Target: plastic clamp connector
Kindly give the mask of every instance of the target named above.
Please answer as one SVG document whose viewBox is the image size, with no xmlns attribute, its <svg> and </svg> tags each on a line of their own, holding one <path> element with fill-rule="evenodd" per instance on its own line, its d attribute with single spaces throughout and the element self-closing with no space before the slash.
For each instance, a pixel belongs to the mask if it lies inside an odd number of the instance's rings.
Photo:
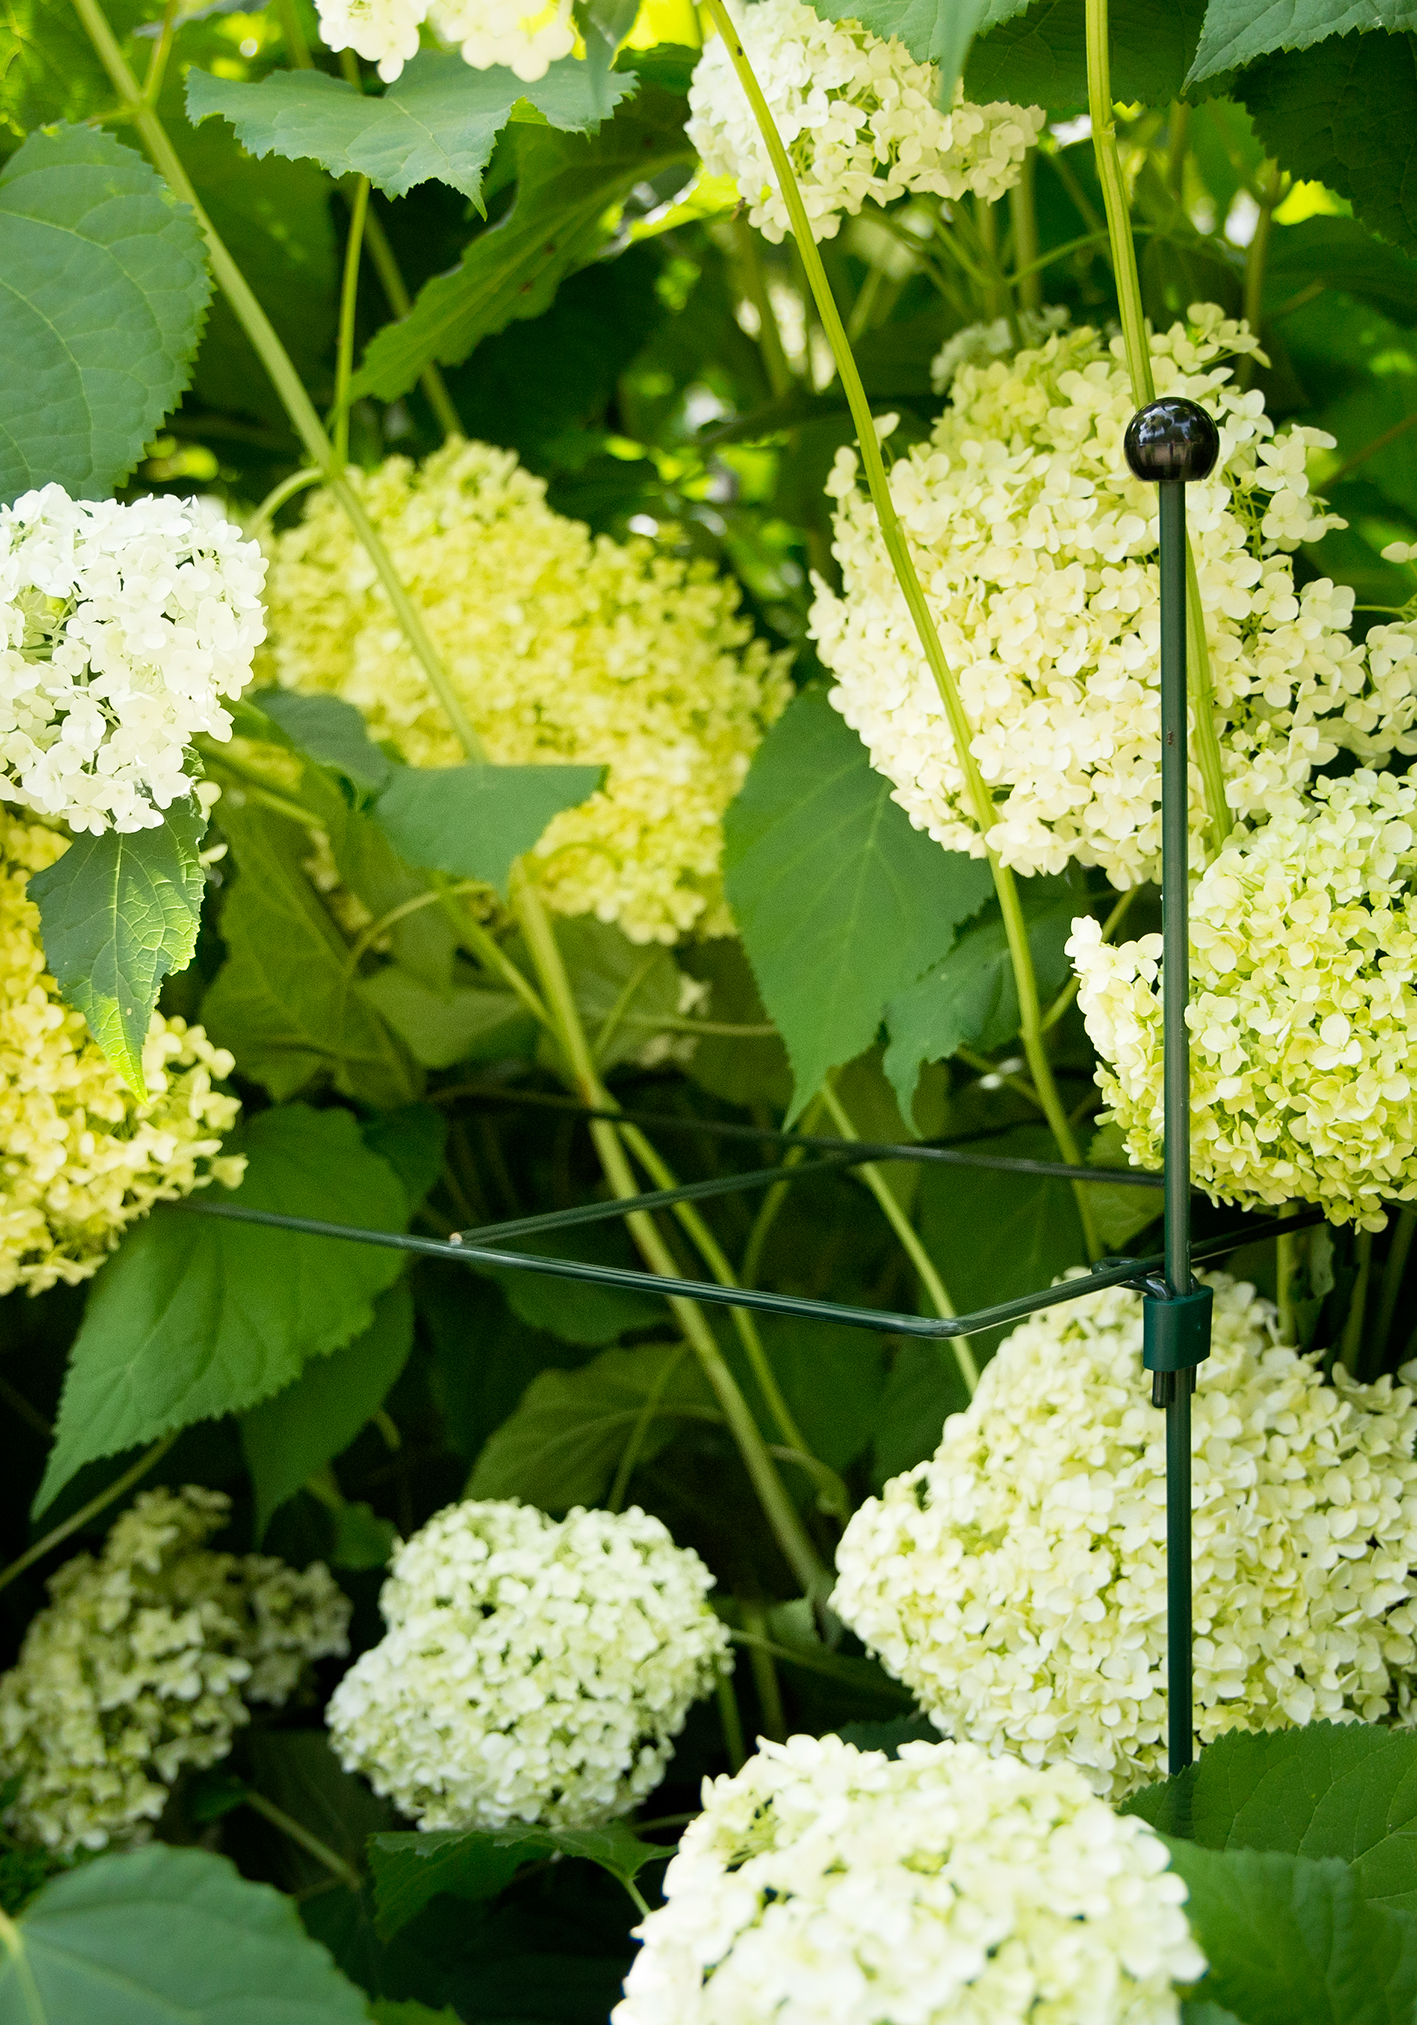
<svg viewBox="0 0 1417 2025">
<path fill-rule="evenodd" d="M 1143 1365 L 1149 1371 L 1166 1373 L 1193 1369 L 1210 1355 L 1213 1300 L 1212 1288 L 1199 1286 L 1182 1296 L 1146 1294 L 1143 1301 Z"/>
</svg>

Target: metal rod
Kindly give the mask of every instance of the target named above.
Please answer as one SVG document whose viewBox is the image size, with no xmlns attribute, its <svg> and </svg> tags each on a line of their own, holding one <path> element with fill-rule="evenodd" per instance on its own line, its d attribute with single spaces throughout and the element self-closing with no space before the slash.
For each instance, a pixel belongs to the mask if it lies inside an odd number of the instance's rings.
<svg viewBox="0 0 1417 2025">
<path fill-rule="evenodd" d="M 1190 1293 L 1190 1091 L 1187 1011 L 1189 999 L 1188 892 L 1189 793 L 1187 703 L 1185 557 L 1185 485 L 1172 479 L 1159 484 L 1162 773 L 1162 895 L 1163 951 L 1165 1274 L 1173 1299 Z"/>
<path fill-rule="evenodd" d="M 1194 1754 L 1192 1629 L 1193 1592 L 1191 1486 L 1191 1403 L 1196 1371 L 1192 1368 L 1172 1373 L 1166 1412 L 1168 1768 L 1172 1777 L 1192 1763 Z"/>
<path fill-rule="evenodd" d="M 441 1240 L 271 1212 L 235 1203 L 219 1203 L 190 1198 L 171 1207 L 172 1214 L 193 1214 L 284 1229 L 296 1234 L 365 1243 L 468 1264 L 515 1270 L 620 1289 L 690 1298 L 709 1304 L 832 1322 L 869 1331 L 932 1340 L 949 1340 L 1022 1319 L 1040 1309 L 1069 1302 L 1105 1287 L 1139 1283 L 1162 1269 L 1162 1255 L 1113 1262 L 1046 1289 L 955 1318 L 928 1317 L 678 1278 L 539 1255 L 507 1252 L 468 1240 Z M 1223 1235 L 1195 1248 L 1196 1258 L 1220 1257 L 1239 1246 L 1325 1221 L 1322 1211 L 1312 1210 Z M 617 1205 L 622 1214 L 635 1209 L 638 1198 Z"/>
<path fill-rule="evenodd" d="M 478 1087 L 454 1087 L 433 1092 L 430 1101 L 439 1102 L 462 1096 L 512 1107 L 547 1107 L 589 1120 L 635 1124 L 658 1130 L 696 1133 L 816 1151 L 851 1154 L 854 1160 L 878 1163 L 886 1160 L 971 1167 L 1076 1182 L 1164 1189 L 1163 1175 L 1145 1170 L 1084 1166 L 967 1151 L 958 1146 L 927 1142 L 906 1143 L 855 1141 L 705 1117 L 678 1117 L 630 1108 L 595 1108 L 550 1092 L 501 1091 Z M 1010 1125 L 998 1128 L 999 1134 L 1015 1129 Z"/>
</svg>

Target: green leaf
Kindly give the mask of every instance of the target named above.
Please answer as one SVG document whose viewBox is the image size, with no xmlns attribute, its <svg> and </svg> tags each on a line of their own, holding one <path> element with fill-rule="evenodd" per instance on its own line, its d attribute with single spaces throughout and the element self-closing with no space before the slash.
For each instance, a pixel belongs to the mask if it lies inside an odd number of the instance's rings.
<svg viewBox="0 0 1417 2025">
<path fill-rule="evenodd" d="M 934 1454 L 948 1416 L 967 1407 L 970 1398 L 951 1345 L 944 1342 L 906 1341 L 900 1344 L 870 1430 L 872 1441 L 872 1482 L 875 1489 Z M 978 1338 L 971 1345 L 978 1354 Z"/>
<path fill-rule="evenodd" d="M 593 140 L 555 134 L 544 127 L 518 127 L 515 142 L 518 167 L 517 194 L 508 215 L 472 239 L 457 270 L 434 277 L 422 290 L 407 316 L 378 333 L 369 345 L 351 389 L 354 400 L 371 394 L 388 401 L 409 389 L 429 362 L 457 365 L 472 352 L 481 338 L 547 309 L 563 276 L 588 262 L 611 233 L 617 208 L 636 183 L 653 179 L 675 163 L 692 161 L 682 130 L 683 107 L 653 91 Z"/>
<path fill-rule="evenodd" d="M 1127 1807 L 1164 1831 L 1215 1849 L 1251 1848 L 1316 1858 L 1337 1856 L 1352 1865 L 1363 1895 L 1373 1902 L 1417 1913 L 1417 1735 L 1365 1725 L 1320 1724 L 1253 1735 L 1233 1733 L 1218 1739 L 1186 1773 L 1137 1794 Z"/>
<path fill-rule="evenodd" d="M 1367 226 L 1409 253 L 1417 252 L 1417 43 L 1411 36 L 1370 33 L 1323 42 L 1310 50 L 1267 58 L 1242 74 L 1234 89 L 1249 110 L 1262 143 L 1283 168 L 1300 178 L 1322 181 L 1351 201 L 1355 213 Z"/>
<path fill-rule="evenodd" d="M 49 1883 L 21 1916 L 0 1973 L 0 2025 L 170 2025 L 295 2025 L 366 2025 L 365 1997 L 335 1969 L 327 1952 L 304 1933 L 294 1903 L 267 1885 L 246 1881 L 228 1860 L 201 1850 L 155 1844 L 131 1853 L 100 1857 Z"/>
<path fill-rule="evenodd" d="M 1162 1215 L 1163 1202 L 1162 1191 L 1121 1184 L 1089 1184 L 1088 1195 L 1096 1229 L 1106 1252 L 1121 1254 L 1131 1239 Z M 1124 1131 L 1114 1121 L 1096 1130 L 1086 1152 L 1089 1165 L 1123 1170 L 1129 1166 Z"/>
<path fill-rule="evenodd" d="M 399 197 L 431 178 L 447 183 L 481 207 L 482 176 L 498 134 L 521 101 L 529 102 L 552 128 L 583 133 L 597 124 L 631 88 L 624 76 L 612 79 L 608 105 L 595 105 L 584 61 L 570 56 L 553 65 L 543 79 L 528 85 L 503 66 L 474 71 L 455 53 L 426 50 L 417 55 L 383 96 L 368 96 L 349 83 L 314 70 L 275 71 L 258 83 L 241 83 L 194 69 L 187 74 L 186 110 L 195 124 L 216 114 L 228 120 L 250 154 L 315 159 L 334 176 L 361 173 L 389 197 Z"/>
<path fill-rule="evenodd" d="M 404 1187 L 411 1213 L 419 1208 L 438 1180 L 442 1168 L 448 1135 L 448 1119 L 431 1103 L 417 1103 L 364 1120 L 360 1132 L 367 1148 L 390 1165 Z"/>
<path fill-rule="evenodd" d="M 596 1059 L 602 1070 L 635 1057 L 654 1036 L 664 1033 L 664 1019 L 678 1015 L 681 976 L 671 954 L 661 945 L 634 945 L 617 926 L 586 917 L 574 917 L 556 922 L 556 933 L 577 1005 Z"/>
<path fill-rule="evenodd" d="M 31 488 L 58 481 L 75 497 L 105 497 L 128 475 L 187 383 L 211 289 L 201 234 L 192 211 L 174 200 L 154 170 L 134 151 L 95 129 L 62 127 L 32 134 L 0 172 L 0 354 L 6 366 L 0 389 L 0 499 L 8 501 Z"/>
<path fill-rule="evenodd" d="M 382 1405 L 408 1360 L 413 1338 L 413 1305 L 406 1283 L 398 1283 L 379 1297 L 371 1326 L 361 1336 L 326 1357 L 308 1362 L 293 1384 L 254 1407 L 241 1420 L 242 1445 L 255 1490 L 257 1536 L 263 1535 L 274 1512 L 323 1466 L 344 1451 Z"/>
<path fill-rule="evenodd" d="M 716 1421 L 719 1417 L 696 1360 L 682 1343 L 607 1351 L 576 1371 L 544 1371 L 532 1380 L 515 1411 L 492 1435 L 477 1458 L 465 1492 L 471 1498 L 517 1497 L 551 1511 L 601 1504 L 629 1442 L 639 1429 L 637 1452 L 642 1460 L 652 1459 L 688 1419 Z"/>
<path fill-rule="evenodd" d="M 488 990 L 469 982 L 439 992 L 402 967 L 390 964 L 359 982 L 359 994 L 401 1039 L 417 1063 L 426 1068 L 441 1069 L 472 1061 L 493 1060 L 529 1053 L 537 1026 L 511 991 Z"/>
<path fill-rule="evenodd" d="M 1021 104 L 1041 103 L 1055 113 L 1086 109 L 1087 97 L 1084 0 L 1038 0 L 1025 12 L 993 7 L 971 49 L 965 72 L 965 92 L 976 103 L 1005 98 Z M 1110 9 L 1112 92 L 1118 102 L 1163 106 L 1178 96 L 1199 41 L 1205 0 L 1113 0 Z"/>
<path fill-rule="evenodd" d="M 862 744 L 820 692 L 800 696 L 768 734 L 725 821 L 725 885 L 764 1004 L 782 1034 L 794 1072 L 793 1117 L 819 1088 L 827 1072 L 856 1057 L 874 1041 L 886 1004 L 948 948 L 958 925 L 976 911 L 990 887 L 988 864 L 945 851 L 913 827 L 891 796 L 890 782 L 872 770 Z"/>
<path fill-rule="evenodd" d="M 1409 2025 L 1417 1995 L 1417 1917 L 1366 1903 L 1354 1873 L 1342 1861 L 1245 1850 L 1212 1851 L 1184 1841 L 1169 1841 L 1173 1867 L 1188 1883 L 1187 1915 L 1210 1967 L 1196 1994 L 1252 2025 Z"/>
<path fill-rule="evenodd" d="M 448 2006 L 437 2012 L 414 2000 L 401 2001 L 381 1999 L 375 2001 L 372 2007 L 372 2016 L 376 2025 L 460 2025 L 459 2015 Z"/>
<path fill-rule="evenodd" d="M 965 1044 L 986 1053 L 1004 1045 L 1018 1033 L 1020 1010 L 1004 924 L 995 907 L 986 918 L 965 931 L 941 960 L 888 1004 L 885 1015 L 891 1041 L 883 1063 L 903 1111 L 908 1114 L 922 1065 L 947 1058 Z M 1040 992 L 1046 1001 L 1070 973 L 1064 946 L 1080 906 L 1075 893 L 1062 879 L 1020 880 L 1018 887 Z"/>
<path fill-rule="evenodd" d="M 539 765 L 505 766 L 483 764 L 427 769 L 399 767 L 375 804 L 374 819 L 403 858 L 412 864 L 490 883 L 504 896 L 512 862 L 536 843 L 553 817 L 585 800 L 601 786 L 606 769 L 589 765 Z"/>
<path fill-rule="evenodd" d="M 757 1320 L 768 1361 L 812 1454 L 833 1470 L 843 1471 L 868 1445 L 886 1380 L 879 1341 L 861 1331 L 797 1317 L 760 1316 Z M 735 1366 L 750 1398 L 757 1402 L 757 1389 L 745 1364 L 735 1358 Z M 777 1430 L 760 1404 L 759 1420 L 778 1439 Z"/>
<path fill-rule="evenodd" d="M 990 10 L 989 0 L 848 0 L 848 4 L 835 5 L 832 0 L 811 0 L 815 11 L 825 20 L 854 19 L 883 39 L 895 38 L 904 44 L 916 60 L 938 63 L 941 75 L 941 101 L 948 104 L 972 38 Z"/>
<path fill-rule="evenodd" d="M 1237 70 L 1273 52 L 1302 50 L 1331 37 L 1375 28 L 1404 33 L 1417 28 L 1417 7 L 1412 0 L 1209 0 L 1197 53 L 1186 81 L 1187 87 L 1226 71 Z"/>
<path fill-rule="evenodd" d="M 354 987 L 349 951 L 303 867 L 313 848 L 308 832 L 293 821 L 226 796 L 219 819 L 238 873 L 221 910 L 220 925 L 228 956 L 202 1001 L 202 1019 L 213 1040 L 234 1052 L 243 1075 L 263 1084 L 277 1101 L 293 1096 L 317 1077 L 328 1076 L 336 1089 L 382 1107 L 402 1105 L 415 1093 L 413 1075 L 398 1044 Z"/>
<path fill-rule="evenodd" d="M 780 1037 L 774 1034 L 754 1038 L 705 1035 L 697 1040 L 686 1073 L 697 1085 L 728 1103 L 746 1107 L 762 1103 L 773 1111 L 784 1111 L 792 1099 L 792 1073 Z M 749 1026 L 769 1024 L 740 940 L 723 936 L 687 946 L 678 958 L 689 975 L 711 986 L 703 1016 L 715 1022 Z"/>
<path fill-rule="evenodd" d="M 327 1355 L 372 1326 L 375 1300 L 402 1271 L 403 1256 L 392 1248 L 305 1236 L 161 1204 L 133 1230 L 93 1283 L 64 1386 L 53 1449 L 35 1506 L 41 1511 L 83 1463 L 153 1440 L 172 1429 L 246 1409 L 293 1382 L 308 1358 Z M 350 1113 L 293 1105 L 249 1118 L 240 1147 L 248 1157 L 246 1176 L 226 1202 L 377 1229 L 402 1230 L 408 1215 L 407 1195 L 390 1167 L 365 1148 Z"/>
<path fill-rule="evenodd" d="M 394 774 L 396 764 L 370 738 L 362 715 L 355 706 L 333 696 L 276 688 L 257 692 L 244 699 L 248 707 L 257 709 L 297 747 L 320 765 L 340 773 L 360 794 L 375 795 L 383 791 Z M 273 76 L 324 76 L 315 72 L 289 72 Z"/>
<path fill-rule="evenodd" d="M 198 851 L 207 822 L 194 802 L 175 803 L 157 828 L 79 836 L 55 863 L 30 877 L 28 891 L 39 907 L 46 960 L 66 999 L 84 1015 L 94 1039 L 130 1088 L 143 1098 L 146 1094 L 141 1053 L 163 978 L 186 967 L 194 953 L 205 882 Z"/>
<path fill-rule="evenodd" d="M 672 1851 L 640 1840 L 624 1822 L 614 1821 L 602 1827 L 585 1829 L 508 1828 L 500 1831 L 429 1831 L 375 1835 L 368 1846 L 375 1886 L 379 1930 L 386 1938 L 400 1931 L 441 1891 L 474 1901 L 495 1898 L 525 1862 L 550 1854 L 591 1860 L 621 1881 L 634 1878 L 647 1864 L 667 1858 Z"/>
<path fill-rule="evenodd" d="M 1417 322 L 1417 264 L 1373 235 L 1356 219 L 1322 215 L 1288 226 L 1272 227 L 1265 269 L 1267 301 L 1276 310 L 1315 281 L 1367 302 L 1408 327 Z"/>
<path fill-rule="evenodd" d="M 475 1265 L 472 1269 L 498 1283 L 512 1312 L 530 1328 L 541 1330 L 570 1343 L 600 1347 L 630 1330 L 655 1326 L 666 1318 L 661 1297 L 517 1270 Z M 634 1270 L 642 1264 L 621 1223 L 608 1221 L 515 1240 L 511 1250 Z"/>
</svg>

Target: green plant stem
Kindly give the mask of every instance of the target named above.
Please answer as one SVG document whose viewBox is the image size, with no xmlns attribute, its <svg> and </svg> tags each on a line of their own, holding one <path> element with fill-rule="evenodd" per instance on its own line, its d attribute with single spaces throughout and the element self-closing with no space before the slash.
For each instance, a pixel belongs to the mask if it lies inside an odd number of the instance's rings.
<svg viewBox="0 0 1417 2025">
<path fill-rule="evenodd" d="M 126 1471 L 0 1571 L 0 1590 L 4 1589 L 28 1568 L 83 1527 L 107 1507 L 126 1494 L 167 1452 L 177 1439 L 177 1430 L 156 1443 Z"/>
<path fill-rule="evenodd" d="M 944 708 L 975 822 L 984 840 L 1007 937 L 1020 1010 L 1020 1035 L 1031 1074 L 1063 1161 L 1081 1165 L 1076 1140 L 1058 1092 L 1042 1034 L 1039 995 L 1023 911 L 1014 877 L 987 841 L 997 813 L 972 749 L 973 731 L 940 643 L 892 496 L 870 406 L 808 219 L 791 163 L 724 0 L 707 0 L 707 5 L 759 126 L 791 221 L 795 246 L 836 364 L 856 432 L 863 469 L 885 547 Z M 1100 1255 L 1094 1218 L 1084 1188 L 1078 1187 L 1078 1207 L 1091 1258 Z"/>
<path fill-rule="evenodd" d="M 1191 108 L 1187 103 L 1175 102 L 1171 108 L 1168 122 L 1167 157 L 1165 175 L 1166 186 L 1179 205 L 1184 199 L 1184 169 L 1188 148 Z"/>
<path fill-rule="evenodd" d="M 1108 0 L 1084 0 L 1089 104 L 1095 160 L 1103 195 L 1124 346 L 1135 404 L 1140 408 L 1156 398 L 1129 205 L 1116 134 L 1110 83 Z M 1202 780 L 1205 804 L 1217 848 L 1227 836 L 1233 823 L 1226 800 L 1204 617 L 1192 545 L 1188 535 L 1186 565 L 1190 687 L 1195 756 Z"/>
<path fill-rule="evenodd" d="M 937 1315 L 943 1319 L 953 1318 L 958 1313 L 937 1270 L 918 1234 L 876 1163 L 864 1163 L 854 1171 L 866 1183 L 911 1262 Z M 829 1079 L 822 1087 L 823 1102 L 840 1136 L 855 1141 L 861 1137 Z M 966 1338 L 955 1337 L 950 1345 L 966 1388 L 972 1397 L 978 1385 L 979 1371 Z"/>
<path fill-rule="evenodd" d="M 1025 155 L 1019 180 L 1010 191 L 1010 206 L 1014 244 L 1013 252 L 1014 280 L 1019 305 L 1025 309 L 1040 310 L 1043 302 L 1042 276 L 1039 258 L 1039 240 L 1036 205 L 1036 151 L 1030 147 Z"/>
<path fill-rule="evenodd" d="M 287 47 L 287 51 L 294 68 L 313 68 L 313 58 L 299 16 L 296 0 L 277 0 L 277 11 L 283 39 Z"/>
<path fill-rule="evenodd" d="M 372 562 L 398 622 L 470 760 L 481 761 L 486 755 L 451 685 L 446 669 L 381 539 L 336 458 L 333 447 L 289 357 L 259 301 L 211 223 L 160 119 L 144 100 L 98 0 L 73 0 L 73 5 L 121 100 L 127 108 L 156 168 L 179 200 L 190 206 L 203 233 L 214 277 L 261 361 L 306 452 L 309 463 L 321 471 Z"/>
<path fill-rule="evenodd" d="M 775 398 L 785 395 L 793 387 L 793 376 L 787 361 L 755 232 L 745 217 L 739 216 L 733 223 L 734 240 L 745 290 L 758 315 L 759 327 L 757 342 L 769 388 Z"/>
<path fill-rule="evenodd" d="M 731 1633 L 732 1642 L 750 1651 L 757 1646 L 781 1664 L 790 1664 L 838 1681 L 844 1680 L 858 1689 L 861 1684 L 856 1669 L 861 1663 L 838 1655 L 824 1648 L 820 1653 L 782 1645 L 747 1631 L 736 1630 Z M 884 1679 L 876 1691 L 883 1698 L 908 1707 L 913 1706 L 913 1698 L 908 1690 Z"/>
<path fill-rule="evenodd" d="M 557 1031 L 550 1012 L 517 964 L 507 955 L 495 938 L 466 908 L 457 906 L 457 888 L 445 877 L 433 875 L 439 900 L 460 944 L 484 970 L 507 986 L 547 1033 L 555 1037 Z"/>
<path fill-rule="evenodd" d="M 700 1306 L 690 1298 L 672 1296 L 670 1306 L 715 1395 L 782 1553 L 805 1594 L 823 1608 L 832 1581 L 780 1476 L 750 1410 Z M 596 1109 L 614 1109 L 613 1101 L 599 1078 L 552 926 L 539 894 L 519 863 L 512 871 L 512 899 L 572 1085 L 583 1103 Z M 641 1192 L 616 1129 L 607 1120 L 590 1120 L 590 1135 L 607 1182 L 618 1200 L 626 1200 Z M 637 1210 L 624 1218 L 630 1234 L 651 1272 L 682 1279 L 675 1258 L 650 1214 Z"/>
<path fill-rule="evenodd" d="M 731 1672 L 719 1675 L 716 1691 L 719 1716 L 730 1772 L 736 1774 L 746 1760 L 745 1736 Z"/>
<path fill-rule="evenodd" d="M 763 1734 L 770 1742 L 784 1742 L 788 1733 L 776 1665 L 770 1652 L 761 1643 L 747 1647 L 763 1726 Z M 745 1602 L 742 1607 L 745 1626 L 759 1639 L 766 1641 L 766 1614 L 761 1604 Z"/>
<path fill-rule="evenodd" d="M 659 1374 L 648 1391 L 633 1425 L 615 1473 L 606 1507 L 610 1512 L 618 1512 L 622 1509 L 628 1486 L 650 1427 L 657 1414 L 662 1398 L 689 1347 L 686 1343 L 680 1345 L 674 1354 L 666 1358 Z"/>
<path fill-rule="evenodd" d="M 365 226 L 365 235 L 368 251 L 391 311 L 396 318 L 407 316 L 411 306 L 411 298 L 381 222 L 371 207 Z M 462 437 L 466 432 L 439 365 L 430 362 L 421 372 L 419 383 L 436 421 L 446 437 Z"/>
<path fill-rule="evenodd" d="M 1045 1013 L 1042 1022 L 1043 1029 L 1046 1033 L 1064 1016 L 1076 997 L 1081 981 L 1075 974 L 1068 984 L 1063 987 Z M 1125 891 L 1112 909 L 1103 925 L 1103 942 L 1109 942 L 1122 923 L 1140 891 L 1140 887 L 1134 886 Z"/>
<path fill-rule="evenodd" d="M 1297 1266 L 1296 1234 L 1291 1232 L 1279 1235 L 1275 1240 L 1276 1252 L 1277 1325 L 1281 1343 L 1293 1346 L 1296 1324 L 1293 1284 Z"/>
<path fill-rule="evenodd" d="M 730 1315 L 763 1397 L 787 1447 L 812 1461 L 816 1460 L 779 1386 L 761 1338 L 755 1317 L 749 1310 L 733 1308 Z M 694 1204 L 682 1201 L 674 1206 L 675 1216 L 719 1285 L 734 1288 L 738 1283 L 728 1259 Z M 677 1187 L 677 1177 L 642 1131 L 631 1124 L 619 1128 L 622 1140 L 659 1188 Z"/>
<path fill-rule="evenodd" d="M 370 178 L 362 175 L 356 178 L 350 204 L 350 215 L 341 292 L 337 344 L 335 394 L 332 418 L 332 444 L 335 463 L 342 467 L 348 463 L 349 397 L 353 368 L 354 335 L 360 263 L 370 194 Z"/>
<path fill-rule="evenodd" d="M 300 492 L 320 483 L 324 474 L 317 470 L 305 468 L 288 475 L 269 491 L 247 525 L 246 532 L 252 538 L 260 539 L 281 507 Z"/>
<path fill-rule="evenodd" d="M 740 1284 L 748 1288 L 755 1285 L 767 1239 L 791 1185 L 784 1181 L 774 1183 L 765 1193 L 752 1227 L 744 1254 L 740 1275 Z M 810 1100 L 803 1112 L 799 1129 L 805 1134 L 811 1134 L 816 1128 L 822 1101 L 820 1092 Z M 806 1149 L 800 1146 L 788 1147 L 781 1164 L 785 1168 L 795 1166 L 805 1157 Z"/>
<path fill-rule="evenodd" d="M 1414 1235 L 1417 1231 L 1417 1210 L 1408 1208 L 1399 1213 L 1383 1274 L 1374 1339 L 1374 1345 L 1380 1369 L 1397 1314 L 1397 1310 Z"/>
<path fill-rule="evenodd" d="M 149 106 L 155 106 L 159 98 L 174 39 L 176 19 L 180 0 L 166 0 L 158 41 L 154 48 L 143 84 L 143 99 Z"/>
<path fill-rule="evenodd" d="M 275 1828 L 317 1860 L 337 1879 L 353 1892 L 360 1893 L 363 1881 L 358 1871 L 298 1821 L 261 1794 L 249 1789 L 244 1796 L 244 1804 L 268 1821 Z"/>
<path fill-rule="evenodd" d="M 981 1078 L 992 1077 L 1001 1085 L 1010 1089 L 1037 1109 L 1042 1108 L 1037 1092 L 1023 1079 L 1003 1070 L 987 1056 L 967 1047 L 962 1046 L 956 1049 L 956 1057 L 974 1070 Z"/>
<path fill-rule="evenodd" d="M 1351 1293 L 1340 1353 L 1341 1362 L 1352 1377 L 1359 1377 L 1373 1249 L 1373 1233 L 1365 1230 L 1358 1233 L 1355 1247 L 1357 1266 L 1357 1275 Z"/>
</svg>

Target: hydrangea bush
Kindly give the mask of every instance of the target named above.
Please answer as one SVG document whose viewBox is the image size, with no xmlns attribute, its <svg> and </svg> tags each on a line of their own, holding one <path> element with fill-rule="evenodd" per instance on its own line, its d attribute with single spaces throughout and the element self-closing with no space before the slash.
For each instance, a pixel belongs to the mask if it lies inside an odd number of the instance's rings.
<svg viewBox="0 0 1417 2025">
<path fill-rule="evenodd" d="M 0 24 L 0 1253 L 0 2021 L 335 2025 L 695 2025 L 1410 2025 L 1417 2012 L 1417 1027 L 1417 547 L 1410 36 L 1391 8 L 925 5 L 825 0 L 283 0 L 261 7 L 16 0 Z M 1166 1429 L 1142 1371 L 1143 1296 L 1163 1263 L 1158 507 L 1122 454 L 1129 418 L 1158 392 L 1189 395 L 1217 422 L 1220 462 L 1189 494 L 1192 1166 L 1217 1328 L 1192 1401 L 1197 1763 L 1170 1780 Z"/>
</svg>

